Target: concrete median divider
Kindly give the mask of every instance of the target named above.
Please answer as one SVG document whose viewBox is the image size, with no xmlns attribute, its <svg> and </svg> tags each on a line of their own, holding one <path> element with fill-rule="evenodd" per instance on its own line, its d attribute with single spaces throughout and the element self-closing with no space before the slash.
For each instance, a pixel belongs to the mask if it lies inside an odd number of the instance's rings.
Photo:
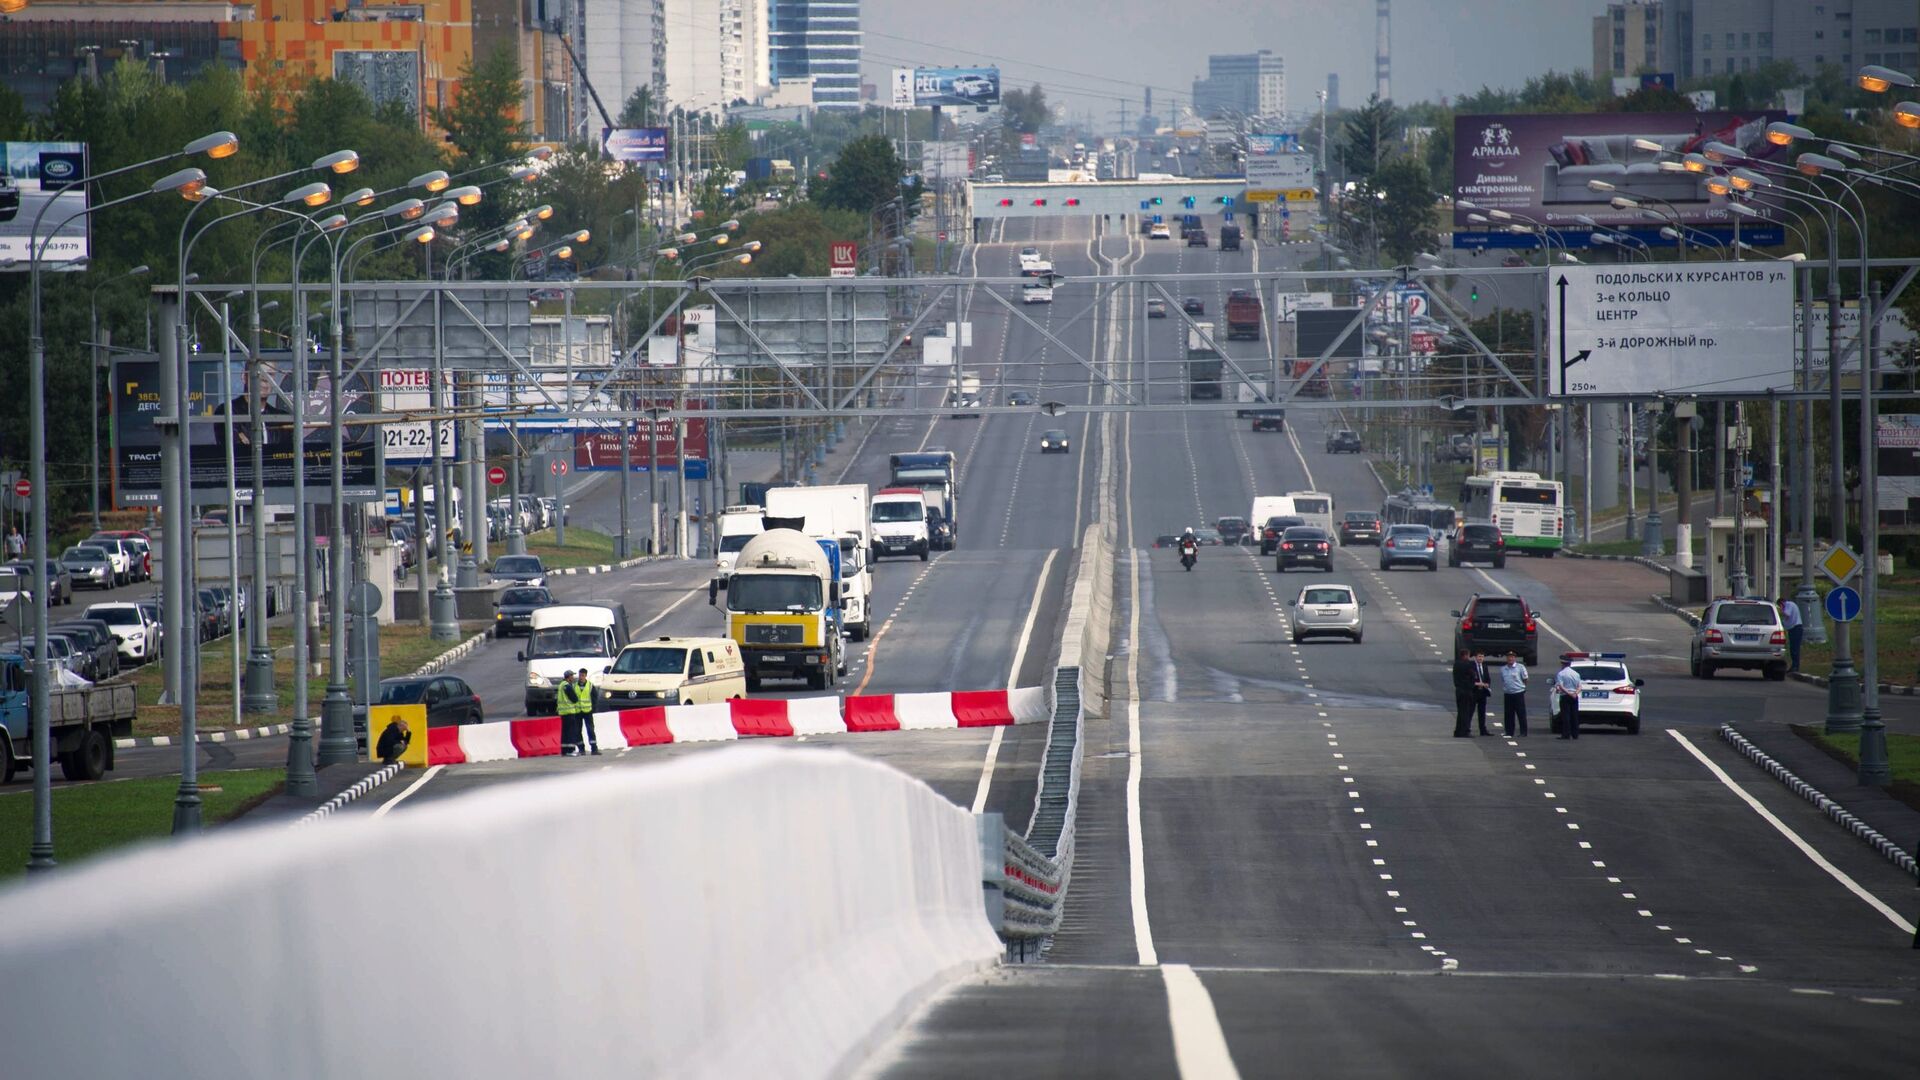
<svg viewBox="0 0 1920 1080">
<path fill-rule="evenodd" d="M 384 818 L 340 817 L 319 828 L 236 830 L 73 867 L 0 894 L 0 983 L 17 989 L 0 1015 L 7 1075 L 26 1077 L 191 1076 L 199 1078 L 433 1076 L 822 1076 L 846 1074 L 936 989 L 993 963 L 1002 949 L 981 908 L 981 850 L 972 818 L 921 782 L 874 761 L 836 752 L 800 753 L 765 747 L 488 789 Z"/>
<path fill-rule="evenodd" d="M 1061 664 L 1079 666 L 1083 710 L 1087 716 L 1105 717 L 1109 695 L 1106 674 L 1106 659 L 1111 643 L 1114 595 L 1112 526 L 1094 523 L 1085 529 L 1075 566 L 1075 576 L 1069 596 L 1069 608 L 1062 627 Z"/>
</svg>

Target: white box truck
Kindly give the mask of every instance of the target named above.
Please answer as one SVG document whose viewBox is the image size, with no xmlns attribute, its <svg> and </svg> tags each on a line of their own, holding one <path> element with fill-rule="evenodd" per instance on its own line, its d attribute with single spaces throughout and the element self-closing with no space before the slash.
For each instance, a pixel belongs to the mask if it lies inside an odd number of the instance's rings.
<svg viewBox="0 0 1920 1080">
<path fill-rule="evenodd" d="M 765 492 L 764 528 L 793 528 L 814 539 L 836 541 L 841 550 L 842 622 L 852 640 L 865 640 L 872 628 L 871 600 L 873 588 L 870 552 L 871 533 L 869 488 L 860 484 L 772 487 Z"/>
</svg>

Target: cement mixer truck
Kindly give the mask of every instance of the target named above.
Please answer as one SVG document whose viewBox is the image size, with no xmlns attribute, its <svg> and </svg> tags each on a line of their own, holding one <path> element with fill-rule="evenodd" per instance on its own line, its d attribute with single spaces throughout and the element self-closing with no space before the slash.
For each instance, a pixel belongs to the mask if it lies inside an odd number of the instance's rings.
<svg viewBox="0 0 1920 1080">
<path fill-rule="evenodd" d="M 742 652 L 748 691 L 758 691 L 765 678 L 802 679 L 812 690 L 831 688 L 846 671 L 841 610 L 842 593 L 840 547 L 834 539 L 817 540 L 793 529 L 774 527 L 751 539 L 738 555 L 724 596 L 729 636 Z M 710 601 L 719 604 L 717 590 L 710 590 Z"/>
</svg>

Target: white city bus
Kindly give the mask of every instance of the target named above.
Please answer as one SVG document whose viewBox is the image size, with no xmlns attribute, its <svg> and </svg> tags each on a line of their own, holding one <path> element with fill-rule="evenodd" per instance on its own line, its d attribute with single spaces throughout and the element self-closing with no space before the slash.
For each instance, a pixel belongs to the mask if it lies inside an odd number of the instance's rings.
<svg viewBox="0 0 1920 1080">
<path fill-rule="evenodd" d="M 1464 487 L 1467 497 L 1465 521 L 1494 524 L 1502 530 L 1509 551 L 1551 556 L 1562 547 L 1564 538 L 1564 501 L 1562 484 L 1531 472 L 1496 471 L 1466 478 Z"/>
</svg>

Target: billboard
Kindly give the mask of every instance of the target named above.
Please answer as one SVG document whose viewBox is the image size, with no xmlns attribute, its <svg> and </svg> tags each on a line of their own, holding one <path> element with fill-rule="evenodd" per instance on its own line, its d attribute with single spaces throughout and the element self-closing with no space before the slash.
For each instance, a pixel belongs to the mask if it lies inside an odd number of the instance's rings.
<svg viewBox="0 0 1920 1080">
<path fill-rule="evenodd" d="M 188 362 L 191 494 L 192 501 L 206 505 L 226 502 L 224 419 L 231 405 L 235 418 L 235 454 L 242 498 L 251 500 L 251 428 L 241 420 L 249 415 L 245 363 L 233 362 L 231 372 L 224 372 L 222 358 L 195 356 Z M 161 433 L 152 421 L 174 411 L 161 395 L 159 358 L 148 353 L 115 358 L 112 367 L 113 487 L 116 506 L 157 506 L 161 498 Z M 292 499 L 294 455 L 289 376 L 292 358 L 283 353 L 276 362 L 262 364 L 267 439 L 262 452 L 268 502 L 287 505 Z M 310 366 L 310 388 L 305 405 L 309 426 L 303 446 L 309 503 L 330 499 L 330 428 L 323 422 L 329 406 L 329 378 L 317 363 Z M 381 500 L 380 438 L 374 424 L 348 424 L 343 430 L 345 496 L 351 501 Z M 365 379 L 354 377 L 343 396 L 343 410 L 348 416 L 373 412 L 373 397 Z"/>
<path fill-rule="evenodd" d="M 982 106 L 999 104 L 1001 94 L 1000 73 L 998 67 L 976 67 L 972 68 L 917 68 L 913 75 L 913 105 L 917 107 L 944 106 Z"/>
<path fill-rule="evenodd" d="M 378 371 L 378 385 L 384 398 L 385 411 L 392 414 L 428 414 L 432 405 L 432 371 L 425 368 L 382 368 Z M 385 462 L 389 466 L 420 464 L 433 461 L 433 424 L 429 419 L 383 424 L 380 430 Z M 439 425 L 440 456 L 444 461 L 456 458 L 457 423 L 446 422 Z M 452 372 L 442 371 L 443 402 L 455 402 Z"/>
<path fill-rule="evenodd" d="M 1647 206 L 1670 204 L 1683 222 L 1695 227 L 1728 226 L 1733 220 L 1724 198 L 1706 190 L 1710 173 L 1662 171 L 1659 162 L 1701 150 L 1710 142 L 1729 143 L 1756 160 L 1785 160 L 1790 152 L 1765 140 L 1767 124 L 1786 118 L 1784 112 L 1759 110 L 1738 112 L 1473 115 L 1455 117 L 1453 197 L 1471 202 L 1477 209 L 1454 209 L 1455 247 L 1487 246 L 1487 225 L 1469 222 L 1469 215 L 1496 208 L 1570 233 L 1564 239 L 1573 246 L 1584 246 L 1590 229 L 1576 220 L 1585 215 L 1602 227 L 1660 226 L 1637 210 L 1611 207 L 1615 194 L 1646 196 Z M 1592 190 L 1590 180 L 1600 180 L 1619 188 L 1620 192 Z M 1777 212 L 1761 197 L 1752 204 L 1769 217 Z M 1664 153 L 1635 146 L 1636 141 L 1654 142 Z"/>
<path fill-rule="evenodd" d="M 32 255 L 29 234 L 36 218 L 45 213 L 41 225 L 45 261 L 57 264 L 89 257 L 88 218 L 67 219 L 87 209 L 86 144 L 74 142 L 0 142 L 0 256 L 0 260 L 18 260 L 16 268 L 25 272 Z M 45 239 L 58 226 L 50 242 Z"/>
<path fill-rule="evenodd" d="M 1787 263 L 1720 262 L 1598 266 L 1568 265 L 1553 269 L 1547 302 L 1550 393 L 1555 396 L 1637 397 L 1660 394 L 1733 395 L 1792 389 L 1795 379 L 1793 271 Z"/>
<path fill-rule="evenodd" d="M 610 128 L 603 130 L 603 146 L 608 159 L 624 162 L 657 162 L 666 160 L 668 148 L 668 128 Z"/>
<path fill-rule="evenodd" d="M 334 79 L 359 87 L 377 108 L 396 104 L 410 117 L 418 118 L 421 114 L 421 55 L 411 50 L 371 50 L 343 49 L 333 52 Z"/>
<path fill-rule="evenodd" d="M 907 109 L 914 107 L 914 68 L 894 68 L 892 71 L 890 103 L 891 107 Z"/>
<path fill-rule="evenodd" d="M 1315 162 L 1312 155 L 1297 153 L 1278 154 L 1251 154 L 1246 158 L 1245 173 L 1248 190 L 1276 192 L 1313 189 Z"/>
<path fill-rule="evenodd" d="M 634 421 L 626 433 L 633 472 L 646 472 L 655 462 L 662 471 L 678 471 L 679 460 L 675 421 L 668 419 L 655 420 L 641 418 Z M 622 431 L 602 429 L 576 431 L 573 436 L 573 467 L 576 472 L 620 471 Z M 686 419 L 684 446 L 689 466 L 688 479 L 698 479 L 702 475 L 708 455 L 708 421 L 700 416 Z M 659 407 L 673 407 L 670 398 L 656 401 Z"/>
</svg>

